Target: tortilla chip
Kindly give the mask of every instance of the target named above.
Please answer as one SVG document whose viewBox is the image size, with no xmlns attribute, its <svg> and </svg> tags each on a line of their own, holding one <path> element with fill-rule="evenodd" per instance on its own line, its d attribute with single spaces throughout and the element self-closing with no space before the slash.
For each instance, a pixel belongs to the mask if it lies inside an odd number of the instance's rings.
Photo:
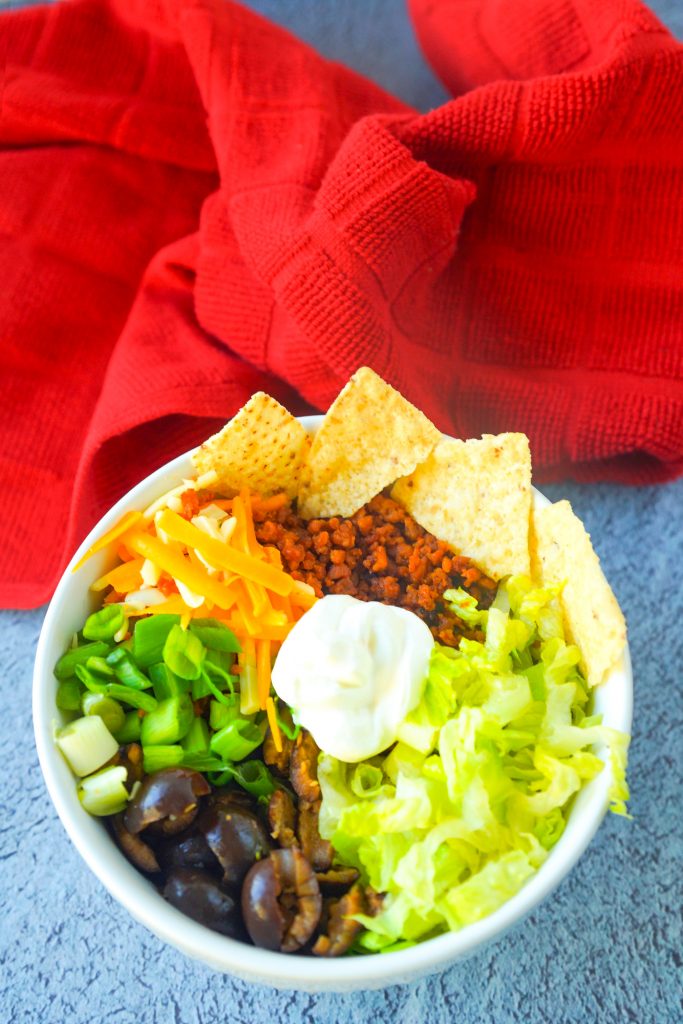
<svg viewBox="0 0 683 1024">
<path fill-rule="evenodd" d="M 584 669 L 589 685 L 598 686 L 622 656 L 626 640 L 626 624 L 621 610 L 601 568 L 599 559 L 592 546 L 589 535 L 568 501 L 564 500 L 533 512 L 531 537 L 532 549 L 532 567 L 535 578 L 544 585 L 567 580 L 560 597 L 569 636 L 581 651 Z"/>
<path fill-rule="evenodd" d="M 352 377 L 333 403 L 314 438 L 302 479 L 298 508 L 305 518 L 349 516 L 399 477 L 411 472 L 428 454 L 441 438 L 441 434 L 428 418 L 370 369 L 362 366 Z"/>
<path fill-rule="evenodd" d="M 245 487 L 264 496 L 283 491 L 292 499 L 297 493 L 300 472 L 310 444 L 304 427 L 283 407 L 273 398 L 262 392 L 256 392 L 221 431 L 207 440 L 192 457 L 199 475 L 212 469 L 218 473 L 216 489 L 229 496 Z"/>
<path fill-rule="evenodd" d="M 510 574 L 530 574 L 528 536 L 531 501 L 531 463 L 528 439 L 521 433 L 505 433 L 464 441 L 445 438 L 412 475 L 396 482 L 391 495 L 405 507 L 421 526 L 448 544 L 457 552 L 471 559 L 495 580 Z"/>
</svg>

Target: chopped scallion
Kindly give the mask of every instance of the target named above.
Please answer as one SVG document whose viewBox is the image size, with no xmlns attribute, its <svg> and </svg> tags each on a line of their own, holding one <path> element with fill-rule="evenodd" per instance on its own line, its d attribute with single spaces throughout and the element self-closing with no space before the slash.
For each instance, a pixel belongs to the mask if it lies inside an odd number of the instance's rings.
<svg viewBox="0 0 683 1024">
<path fill-rule="evenodd" d="M 111 640 L 124 624 L 125 616 L 122 607 L 117 604 L 109 604 L 88 617 L 83 627 L 82 633 L 85 638 L 91 640 Z"/>
<path fill-rule="evenodd" d="M 154 693 L 158 700 L 162 700 L 185 693 L 189 692 L 191 685 L 189 681 L 181 679 L 177 676 L 161 661 L 148 667 L 148 672 L 154 688 Z"/>
<path fill-rule="evenodd" d="M 192 696 L 193 700 L 198 700 L 206 696 L 212 695 L 217 701 L 226 705 L 230 703 L 230 698 L 223 694 L 207 673 L 203 671 L 200 678 L 192 683 Z"/>
<path fill-rule="evenodd" d="M 57 662 L 53 671 L 58 680 L 64 680 L 74 675 L 76 666 L 80 664 L 84 665 L 90 657 L 104 657 L 110 650 L 109 644 L 99 641 L 70 648 Z"/>
<path fill-rule="evenodd" d="M 137 690 L 143 690 L 151 688 L 152 684 L 150 679 L 142 673 L 133 660 L 130 653 L 123 646 L 119 646 L 107 656 L 106 662 L 113 670 L 118 680 L 124 685 Z"/>
<path fill-rule="evenodd" d="M 276 788 L 275 781 L 265 764 L 259 760 L 249 760 L 233 766 L 232 771 L 233 778 L 240 786 L 253 795 L 259 797 L 269 796 Z"/>
<path fill-rule="evenodd" d="M 81 685 L 77 679 L 69 679 L 62 682 L 58 685 L 56 696 L 56 704 L 59 709 L 66 711 L 80 711 L 81 705 L 81 696 L 83 692 Z"/>
<path fill-rule="evenodd" d="M 116 739 L 119 744 L 126 744 L 140 740 L 141 730 L 141 719 L 136 709 L 126 713 L 124 717 L 124 722 L 121 728 L 114 734 Z"/>
<path fill-rule="evenodd" d="M 77 719 L 60 729 L 56 736 L 56 743 L 75 774 L 79 776 L 89 775 L 110 760 L 118 750 L 118 745 L 100 717 L 88 716 Z"/>
<path fill-rule="evenodd" d="M 102 694 L 106 692 L 107 681 L 94 673 L 83 664 L 79 664 L 75 666 L 75 674 L 77 678 L 90 692 Z"/>
<path fill-rule="evenodd" d="M 91 673 L 105 677 L 110 680 L 114 680 L 114 672 L 113 670 L 104 658 L 95 656 L 87 659 L 85 666 Z"/>
<path fill-rule="evenodd" d="M 215 663 L 212 658 L 207 656 L 204 663 L 204 673 L 208 675 L 214 681 L 223 685 L 223 689 L 227 688 L 231 693 L 235 693 L 235 677 L 223 668 Z"/>
<path fill-rule="evenodd" d="M 185 752 L 181 746 L 177 745 L 158 745 L 143 748 L 143 769 L 146 774 L 151 774 L 168 767 L 172 767 L 180 765 L 184 763 Z"/>
<path fill-rule="evenodd" d="M 183 738 L 190 729 L 194 716 L 194 710 L 192 702 L 188 695 L 183 695 L 176 697 L 172 697 L 160 702 L 156 708 L 144 717 L 141 730 L 141 740 L 143 748 L 152 745 L 165 745 L 174 744 Z"/>
<path fill-rule="evenodd" d="M 205 647 L 213 651 L 238 653 L 241 649 L 241 645 L 233 632 L 218 620 L 210 618 L 201 619 L 197 618 L 191 621 L 188 628 L 199 638 Z"/>
<path fill-rule="evenodd" d="M 201 676 L 205 652 L 204 646 L 196 635 L 188 630 L 184 630 L 178 625 L 174 625 L 169 632 L 163 648 L 163 659 L 167 666 L 180 678 L 193 681 Z"/>
<path fill-rule="evenodd" d="M 106 693 L 110 696 L 133 708 L 139 709 L 148 713 L 154 711 L 158 703 L 156 699 L 149 694 L 137 690 L 117 683 L 106 684 Z"/>
<path fill-rule="evenodd" d="M 220 758 L 213 756 L 210 753 L 192 752 L 187 751 L 182 761 L 182 766 L 201 772 L 214 773 L 219 772 L 232 771 Z M 150 747 L 150 751 L 157 748 Z"/>
<path fill-rule="evenodd" d="M 239 693 L 225 698 L 221 701 L 212 700 L 209 707 L 209 723 L 213 731 L 217 732 L 223 728 L 232 720 L 240 717 L 240 708 Z"/>
<path fill-rule="evenodd" d="M 93 815 L 100 816 L 106 816 L 115 814 L 121 811 L 126 807 L 128 800 L 128 792 L 125 785 L 127 777 L 127 769 L 122 766 L 111 766 L 82 779 L 77 788 L 79 800 L 86 811 Z"/>
<path fill-rule="evenodd" d="M 125 714 L 120 704 L 108 695 L 88 692 L 83 695 L 82 709 L 85 716 L 98 715 L 112 734 L 116 735 L 117 731 L 122 728 L 125 718 Z"/>
<path fill-rule="evenodd" d="M 241 761 L 256 749 L 263 741 L 265 730 L 264 726 L 258 726 L 252 721 L 242 718 L 238 718 L 231 721 L 211 737 L 210 744 L 211 751 L 227 761 Z"/>
<path fill-rule="evenodd" d="M 158 614 L 139 619 L 134 630 L 132 652 L 135 661 L 140 668 L 149 668 L 154 664 L 162 661 L 164 646 L 172 627 L 179 625 L 180 619 L 179 615 L 165 614 Z"/>
<path fill-rule="evenodd" d="M 186 753 L 199 753 L 208 755 L 209 751 L 209 728 L 206 722 L 203 718 L 196 716 L 193 720 L 189 730 L 181 742 L 181 744 Z"/>
</svg>

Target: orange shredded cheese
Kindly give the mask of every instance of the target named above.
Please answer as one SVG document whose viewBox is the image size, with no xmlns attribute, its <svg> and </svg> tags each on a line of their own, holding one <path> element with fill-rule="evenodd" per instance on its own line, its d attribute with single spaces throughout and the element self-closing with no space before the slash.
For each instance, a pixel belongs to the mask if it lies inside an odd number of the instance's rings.
<svg viewBox="0 0 683 1024">
<path fill-rule="evenodd" d="M 93 555 L 106 547 L 115 540 L 119 539 L 130 529 L 142 521 L 142 514 L 138 511 L 128 511 L 117 523 L 92 545 L 72 568 L 72 573 L 77 570 Z"/>
<path fill-rule="evenodd" d="M 246 543 L 246 550 L 250 553 L 262 559 L 264 558 L 264 552 L 256 537 L 255 532 L 250 495 L 248 489 L 241 489 L 240 496 L 244 511 L 244 528 Z"/>
<path fill-rule="evenodd" d="M 260 584 L 278 594 L 286 595 L 291 592 L 295 581 L 283 571 L 269 564 L 209 536 L 171 510 L 165 510 L 157 515 L 157 525 L 168 537 L 200 552 L 211 564 Z"/>
<path fill-rule="evenodd" d="M 237 595 L 233 589 L 211 577 L 206 570 L 194 565 L 180 552 L 165 544 L 158 538 L 142 532 L 136 532 L 129 537 L 127 543 L 131 549 L 148 558 L 171 576 L 179 580 L 195 593 L 203 595 L 225 610 L 229 609 L 235 604 Z M 199 533 L 201 532 L 184 521 L 180 516 L 175 516 L 179 521 Z"/>
<path fill-rule="evenodd" d="M 98 592 L 111 585 L 119 593 L 125 594 L 138 588 L 142 582 L 140 572 L 144 559 L 139 557 L 132 560 L 123 562 L 91 584 L 90 590 Z"/>
<path fill-rule="evenodd" d="M 258 495 L 253 495 L 251 499 L 253 504 L 257 504 L 260 511 L 275 511 L 287 504 L 289 500 L 285 492 L 281 492 L 266 498 L 263 498 Z"/>
<path fill-rule="evenodd" d="M 279 726 L 277 720 L 273 698 L 269 696 L 266 702 L 266 710 L 268 722 L 275 746 L 277 752 L 281 752 L 283 748 Z"/>
<path fill-rule="evenodd" d="M 292 604 L 307 610 L 313 606 L 316 602 L 317 598 L 313 589 L 310 585 L 302 581 L 298 581 L 294 580 L 292 590 L 289 596 Z"/>
</svg>

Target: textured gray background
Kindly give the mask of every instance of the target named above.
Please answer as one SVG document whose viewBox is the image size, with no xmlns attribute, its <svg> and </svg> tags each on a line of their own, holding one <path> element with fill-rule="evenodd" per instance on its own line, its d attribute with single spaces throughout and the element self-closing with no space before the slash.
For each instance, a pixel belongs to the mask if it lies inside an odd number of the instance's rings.
<svg viewBox="0 0 683 1024">
<path fill-rule="evenodd" d="M 66 836 L 46 795 L 33 745 L 30 708 L 32 659 L 44 611 L 0 613 L 3 677 L 0 722 L 0 764 L 4 765 L 4 783 L 0 787 L 0 1023 L 82 1024 L 158 1022 L 257 1024 L 264 1022 L 351 1024 L 355 1022 L 502 1024 L 604 1024 L 676 1024 L 683 1021 L 682 939 L 680 913 L 683 901 L 682 700 L 683 630 L 683 480 L 669 486 L 633 489 L 566 484 L 544 489 L 551 498 L 569 497 L 588 526 L 629 622 L 636 691 L 634 732 L 630 764 L 633 822 L 610 817 L 573 873 L 541 908 L 500 942 L 466 963 L 427 981 L 354 996 L 281 994 L 214 974 L 160 943 L 116 905 L 81 861 Z M 333 58 L 348 63 L 421 108 L 437 105 L 445 97 L 417 50 L 401 0 L 252 0 L 251 6 L 291 28 Z M 652 5 L 679 37 L 683 37 L 683 0 L 658 0 Z M 21 5 L 0 0 L 0 10 Z"/>
</svg>

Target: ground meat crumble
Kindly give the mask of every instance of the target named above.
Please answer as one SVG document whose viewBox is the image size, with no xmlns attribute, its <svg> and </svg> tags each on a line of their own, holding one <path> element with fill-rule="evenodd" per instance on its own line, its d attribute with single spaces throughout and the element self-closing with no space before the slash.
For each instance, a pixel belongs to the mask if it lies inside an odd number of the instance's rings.
<svg viewBox="0 0 683 1024">
<path fill-rule="evenodd" d="M 407 608 L 421 617 L 428 624 L 436 641 L 449 646 L 457 646 L 461 637 L 482 640 L 481 632 L 471 629 L 444 605 L 442 594 L 448 589 L 462 587 L 477 600 L 481 608 L 488 608 L 494 598 L 497 584 L 483 573 L 468 559 L 457 555 L 445 544 L 426 531 L 397 503 L 384 493 L 374 498 L 350 518 L 335 517 L 305 521 L 288 504 L 275 510 L 260 510 L 257 502 L 253 510 L 256 536 L 260 543 L 277 547 L 281 554 L 284 568 L 295 578 L 311 585 L 319 597 L 328 594 L 346 594 L 368 601 L 372 600 Z"/>
</svg>

